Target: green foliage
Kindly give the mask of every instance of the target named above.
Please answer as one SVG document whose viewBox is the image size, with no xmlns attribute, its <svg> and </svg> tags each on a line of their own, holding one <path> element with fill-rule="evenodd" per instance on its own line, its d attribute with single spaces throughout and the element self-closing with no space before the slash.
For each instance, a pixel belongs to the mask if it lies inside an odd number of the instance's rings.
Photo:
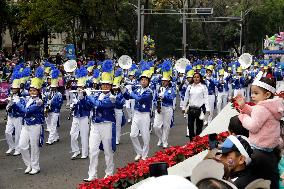
<svg viewBox="0 0 284 189">
<path fill-rule="evenodd" d="M 4 32 L 7 26 L 9 29 L 16 49 L 24 43 L 33 44 L 40 44 L 44 40 L 47 44 L 47 38 L 52 33 L 60 33 L 64 32 L 68 34 L 66 43 L 73 43 L 80 47 L 84 40 L 86 47 L 86 54 L 105 49 L 108 47 L 113 49 L 118 56 L 125 54 L 135 57 L 137 45 L 136 43 L 137 33 L 137 14 L 135 8 L 132 4 L 137 5 L 137 0 L 21 0 L 16 4 L 9 4 L 4 0 L 0 1 L 0 33 Z M 189 1 L 189 8 L 198 7 L 212 7 L 214 10 L 214 17 L 239 16 L 247 10 L 252 10 L 245 15 L 243 22 L 243 43 L 247 51 L 254 53 L 259 52 L 266 34 L 271 35 L 284 29 L 284 0 L 218 0 L 214 1 L 206 0 L 199 1 L 198 0 Z M 188 49 L 200 49 L 227 50 L 231 48 L 238 50 L 240 31 L 240 22 L 216 23 L 211 23 L 189 22 L 187 25 L 187 35 Z M 155 40 L 156 46 L 156 53 L 159 58 L 171 56 L 180 56 L 181 52 L 182 30 L 181 15 L 145 15 L 145 30 L 144 34 L 149 35 Z M 148 3 L 145 7 L 158 9 L 166 8 L 181 9 L 184 0 L 157 0 L 149 1 L 145 0 L 140 2 Z M 198 17 L 202 18 L 203 16 L 190 15 L 193 17 Z"/>
</svg>

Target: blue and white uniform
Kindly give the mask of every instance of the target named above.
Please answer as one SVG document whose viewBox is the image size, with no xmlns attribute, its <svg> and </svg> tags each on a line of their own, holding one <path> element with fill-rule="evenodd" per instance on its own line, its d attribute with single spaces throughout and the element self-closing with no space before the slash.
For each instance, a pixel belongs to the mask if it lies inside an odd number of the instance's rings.
<svg viewBox="0 0 284 189">
<path fill-rule="evenodd" d="M 48 110 L 48 114 L 46 118 L 47 130 L 49 131 L 49 135 L 48 139 L 47 144 L 51 144 L 59 140 L 59 135 L 57 129 L 57 128 L 59 117 L 60 112 L 63 101 L 62 94 L 58 91 L 50 91 L 46 96 L 45 102 L 45 106 L 47 106 L 51 109 Z"/>
<path fill-rule="evenodd" d="M 150 129 L 150 115 L 152 104 L 153 97 L 153 93 L 151 89 L 148 87 L 144 88 L 140 87 L 139 88 L 132 92 L 131 93 L 127 92 L 124 95 L 126 99 L 133 99 L 135 100 L 134 113 L 133 119 L 131 127 L 130 137 L 134 147 L 135 153 L 136 151 L 137 156 L 142 157 L 142 159 L 145 159 L 148 155 L 149 150 L 150 134 L 149 127 Z M 141 133 L 143 141 L 143 147 L 141 147 L 138 137 L 139 131 Z"/>
<path fill-rule="evenodd" d="M 80 153 L 80 149 L 78 143 L 78 137 L 80 133 L 82 148 L 82 154 L 81 158 L 84 159 L 88 157 L 89 153 L 89 128 L 88 117 L 90 116 L 90 112 L 92 107 L 87 103 L 87 97 L 83 96 L 82 92 L 78 92 L 80 93 L 75 93 L 72 95 L 73 97 L 70 109 L 71 108 L 73 112 L 73 119 L 71 128 L 70 132 L 71 140 L 71 149 L 74 154 L 73 153 L 72 159 L 76 158 Z"/>
<path fill-rule="evenodd" d="M 19 97 L 18 95 L 14 94 L 11 100 L 6 107 L 7 113 L 8 111 L 7 123 L 5 131 L 5 135 L 7 143 L 8 143 L 9 149 L 6 153 L 11 153 L 15 148 L 15 152 L 14 155 L 19 155 L 20 152 L 19 143 L 20 134 L 22 129 L 22 125 L 24 114 L 24 113 L 21 108 L 24 107 L 26 102 L 24 97 Z M 15 130 L 15 140 L 13 140 L 13 133 Z"/>
<path fill-rule="evenodd" d="M 165 149 L 168 145 L 168 138 L 171 124 L 173 120 L 173 100 L 175 99 L 176 95 L 175 89 L 173 87 L 169 87 L 165 88 L 166 87 L 160 87 L 160 89 L 156 95 L 156 97 L 155 95 L 156 102 L 159 97 L 162 101 L 161 106 L 161 110 L 159 113 L 156 108 L 154 122 L 153 128 L 154 126 L 155 132 L 159 139 L 158 144 L 158 146 L 162 145 Z"/>
<path fill-rule="evenodd" d="M 116 135 L 115 130 L 116 132 L 115 125 L 115 101 L 116 101 L 115 97 L 110 92 L 106 94 L 102 93 L 99 93 L 98 96 L 92 96 L 88 97 L 88 103 L 93 107 L 95 107 L 94 114 L 92 118 L 91 128 L 89 140 L 89 144 L 90 154 L 89 152 L 90 160 L 89 169 L 88 173 L 89 177 L 89 181 L 91 179 L 97 178 L 97 174 L 98 158 L 100 150 L 100 144 L 102 143 L 104 151 L 106 164 L 106 168 L 105 170 L 106 176 L 113 175 L 114 167 L 113 156 L 113 152 L 116 148 L 115 139 Z"/>
<path fill-rule="evenodd" d="M 22 158 L 26 166 L 27 166 L 26 173 L 35 173 L 39 172 L 40 168 L 39 163 L 39 153 L 40 155 L 39 145 L 42 132 L 43 134 L 44 114 L 44 108 L 43 101 L 37 97 L 30 97 L 25 104 L 21 104 L 21 106 L 19 106 L 20 111 L 24 113 L 23 124 L 24 122 L 20 136 L 19 144 L 19 148 L 21 149 Z M 29 151 L 29 147 L 31 148 L 30 153 Z M 41 141 L 41 145 L 42 143 L 44 141 Z"/>
</svg>

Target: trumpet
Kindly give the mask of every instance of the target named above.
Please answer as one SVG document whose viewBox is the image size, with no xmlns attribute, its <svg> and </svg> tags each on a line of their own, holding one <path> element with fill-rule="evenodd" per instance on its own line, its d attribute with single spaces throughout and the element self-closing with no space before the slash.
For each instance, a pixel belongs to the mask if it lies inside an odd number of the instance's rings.
<svg viewBox="0 0 284 189">
<path fill-rule="evenodd" d="M 4 120 L 7 120 L 9 112 L 11 111 L 11 107 L 9 106 L 7 110 L 6 108 L 6 117 L 5 115 Z M 8 102 L 9 104 L 12 100 L 13 102 L 13 94 L 10 93 L 8 97 L 8 98 L 5 99 L 10 102 Z"/>
<path fill-rule="evenodd" d="M 88 90 L 93 93 L 98 92 L 108 92 L 111 90 L 99 90 L 91 89 L 93 90 Z M 73 93 L 87 92 L 85 91 L 87 90 L 71 90 L 68 92 Z"/>
<path fill-rule="evenodd" d="M 78 93 L 74 93 L 73 95 L 72 93 L 72 103 L 70 105 L 70 111 L 68 116 L 67 119 L 70 120 L 73 112 L 75 109 L 74 104 L 75 106 L 74 100 L 76 99 L 77 101 L 78 97 Z"/>
<path fill-rule="evenodd" d="M 161 111 L 162 103 L 162 99 L 159 95 L 157 102 L 157 111 L 160 115 Z M 162 93 L 166 92 L 165 91 L 165 87 L 160 87 L 158 91 L 159 94 Z"/>
<path fill-rule="evenodd" d="M 49 93 L 48 98 L 47 106 L 45 107 L 44 112 L 45 117 L 48 117 L 48 114 L 51 108 L 50 100 L 51 101 L 53 97 L 54 96 Z"/>
</svg>

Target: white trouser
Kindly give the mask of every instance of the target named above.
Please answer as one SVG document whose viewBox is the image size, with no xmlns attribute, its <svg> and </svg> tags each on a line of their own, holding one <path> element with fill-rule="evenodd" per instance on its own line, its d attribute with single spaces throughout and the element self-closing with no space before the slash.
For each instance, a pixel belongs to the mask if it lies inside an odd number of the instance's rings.
<svg viewBox="0 0 284 189">
<path fill-rule="evenodd" d="M 173 110 L 175 110 L 176 106 L 176 96 L 173 100 Z"/>
<path fill-rule="evenodd" d="M 99 147 L 101 142 L 102 142 L 104 150 L 106 166 L 106 170 L 105 171 L 106 175 L 113 175 L 114 167 L 113 157 L 112 144 L 112 123 L 110 122 L 94 123 L 92 121 L 91 128 L 89 141 L 90 155 L 90 162 L 88 175 L 92 178 L 97 178 L 97 174 L 98 158 L 100 150 Z"/>
<path fill-rule="evenodd" d="M 70 89 L 66 89 L 65 91 L 66 101 L 67 101 L 66 105 L 70 105 L 70 102 L 72 98 L 71 97 Z"/>
<path fill-rule="evenodd" d="M 220 112 L 224 107 L 226 105 L 228 101 L 227 102 L 228 98 L 228 92 L 219 92 L 217 96 L 217 109 L 219 114 Z"/>
<path fill-rule="evenodd" d="M 115 109 L 115 113 L 116 125 L 116 143 L 119 143 L 121 134 L 121 128 L 123 113 L 122 109 Z"/>
<path fill-rule="evenodd" d="M 59 136 L 57 130 L 57 125 L 59 117 L 59 113 L 50 112 L 49 114 L 48 112 L 48 117 L 46 119 L 47 128 L 49 132 L 48 142 L 52 143 L 58 140 L 59 138 Z"/>
<path fill-rule="evenodd" d="M 21 150 L 22 159 L 27 167 L 31 166 L 30 167 L 35 170 L 40 170 L 39 163 L 39 156 L 40 152 L 39 147 L 39 141 L 41 129 L 42 126 L 37 124 L 38 125 L 23 125 L 20 137 L 19 143 L 19 147 Z M 31 153 L 29 153 L 29 144 L 31 148 Z"/>
<path fill-rule="evenodd" d="M 17 117 L 19 118 L 8 116 L 7 124 L 6 126 L 5 133 L 7 144 L 8 142 L 9 149 L 14 149 L 19 152 L 20 151 L 19 146 L 19 140 L 22 128 L 22 117 Z M 13 141 L 13 137 L 12 135 L 15 128 L 15 142 Z"/>
<path fill-rule="evenodd" d="M 88 156 L 88 151 L 89 143 L 88 145 L 89 135 L 89 130 L 88 117 L 86 116 L 84 117 L 79 117 L 81 118 L 75 117 L 73 117 L 72 125 L 71 128 L 70 132 L 71 138 L 71 148 L 72 152 L 79 152 L 80 150 L 78 144 L 78 137 L 80 133 L 82 148 L 82 156 Z"/>
<path fill-rule="evenodd" d="M 148 112 L 141 112 L 135 111 L 134 114 L 131 127 L 130 137 L 134 147 L 134 149 L 137 155 L 142 155 L 142 158 L 146 158 L 148 154 L 149 150 L 150 134 L 149 128 L 150 126 L 150 113 Z M 142 150 L 142 148 L 138 138 L 139 132 L 139 130 L 142 136 L 143 142 L 144 145 Z"/>
<path fill-rule="evenodd" d="M 170 129 L 171 122 L 173 114 L 173 110 L 172 107 L 165 107 L 163 106 L 160 113 L 157 112 L 157 110 L 155 111 L 154 126 L 155 132 L 159 139 L 163 144 L 167 146 L 168 144 L 168 137 Z"/>
<path fill-rule="evenodd" d="M 235 97 L 240 94 L 241 95 L 244 97 L 245 97 L 245 92 L 244 88 L 240 88 L 242 89 L 234 89 L 234 96 L 232 97 Z"/>
<path fill-rule="evenodd" d="M 126 108 L 128 119 L 133 119 L 134 110 L 135 100 L 136 99 L 130 99 L 125 101 Z"/>
<path fill-rule="evenodd" d="M 181 92 L 179 92 L 180 102 L 180 106 L 182 109 L 184 102 L 184 100 L 182 100 L 182 96 Z"/>
<path fill-rule="evenodd" d="M 183 101 L 181 97 L 180 100 L 180 107 L 181 109 L 184 105 L 184 99 Z"/>
<path fill-rule="evenodd" d="M 212 121 L 214 112 L 214 107 L 215 99 L 215 95 L 208 95 L 209 103 L 209 110 L 205 110 L 210 112 L 210 115 L 208 117 L 208 121 L 207 119 L 208 123 L 208 124 Z"/>
</svg>

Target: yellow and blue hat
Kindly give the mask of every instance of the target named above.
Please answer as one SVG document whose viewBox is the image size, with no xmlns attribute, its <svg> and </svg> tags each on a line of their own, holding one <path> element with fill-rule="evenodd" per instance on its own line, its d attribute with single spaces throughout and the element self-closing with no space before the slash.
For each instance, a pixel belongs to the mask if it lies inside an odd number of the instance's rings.
<svg viewBox="0 0 284 189">
<path fill-rule="evenodd" d="M 92 72 L 95 65 L 95 61 L 88 61 L 88 64 L 86 66 L 88 72 Z"/>
<path fill-rule="evenodd" d="M 154 67 L 154 61 L 149 61 L 148 63 L 150 67 L 150 72 L 152 76 L 154 73 L 155 68 Z"/>
<path fill-rule="evenodd" d="M 214 69 L 214 62 L 215 61 L 212 60 L 208 61 L 208 62 L 206 66 L 206 70 L 208 70 L 213 71 Z"/>
<path fill-rule="evenodd" d="M 14 89 L 20 88 L 21 82 L 21 74 L 20 69 L 14 69 L 12 76 L 12 83 L 11 88 L 16 88 Z"/>
<path fill-rule="evenodd" d="M 102 73 L 101 78 L 101 83 L 106 84 L 112 84 L 113 82 L 113 64 L 112 60 L 105 60 L 102 65 L 102 71 L 101 69 Z"/>
<path fill-rule="evenodd" d="M 44 72 L 48 74 L 50 73 L 51 69 L 51 65 L 47 60 L 44 64 Z"/>
<path fill-rule="evenodd" d="M 138 68 L 136 64 L 132 64 L 129 70 L 128 76 L 129 74 L 129 76 L 132 75 L 134 76 Z"/>
<path fill-rule="evenodd" d="M 27 67 L 23 69 L 22 73 L 21 84 L 25 84 L 30 78 L 31 72 L 31 68 L 29 67 Z"/>
<path fill-rule="evenodd" d="M 94 83 L 98 84 L 100 81 L 100 70 L 98 69 L 94 69 L 93 72 L 93 83 Z"/>
<path fill-rule="evenodd" d="M 185 73 L 187 78 L 192 78 L 194 74 L 194 71 L 191 65 L 187 65 L 185 69 Z"/>
<path fill-rule="evenodd" d="M 31 79 L 31 83 L 30 88 L 41 89 L 42 87 L 43 82 L 44 84 L 44 78 L 43 80 L 44 74 L 44 68 L 42 67 L 38 67 L 35 72 L 35 77 Z"/>
<path fill-rule="evenodd" d="M 203 64 L 202 60 L 198 59 L 196 62 L 196 68 L 197 70 L 201 70 L 202 66 L 202 62 Z"/>
<path fill-rule="evenodd" d="M 58 69 L 53 69 L 51 72 L 51 85 L 49 86 L 54 87 L 58 87 L 58 83 L 60 72 Z"/>
<path fill-rule="evenodd" d="M 140 61 L 141 72 L 142 72 L 140 76 L 140 78 L 145 77 L 150 79 L 151 78 L 151 74 L 150 67 L 147 62 L 143 61 Z"/>
<path fill-rule="evenodd" d="M 75 75 L 77 80 L 77 86 L 80 87 L 85 87 L 86 84 L 88 71 L 87 70 L 85 67 L 81 66 L 81 67 L 76 69 L 75 71 Z"/>
<path fill-rule="evenodd" d="M 117 87 L 119 86 L 123 77 L 121 76 L 123 76 L 123 72 L 122 68 L 118 68 L 115 72 L 114 78 L 113 85 Z"/>
<path fill-rule="evenodd" d="M 219 73 L 219 76 L 224 76 L 225 71 L 223 70 L 225 69 L 220 69 L 218 73 Z"/>
<path fill-rule="evenodd" d="M 161 69 L 162 73 L 162 80 L 167 80 L 167 81 L 171 80 L 172 74 L 172 62 L 169 60 L 165 60 L 162 65 Z"/>
</svg>

